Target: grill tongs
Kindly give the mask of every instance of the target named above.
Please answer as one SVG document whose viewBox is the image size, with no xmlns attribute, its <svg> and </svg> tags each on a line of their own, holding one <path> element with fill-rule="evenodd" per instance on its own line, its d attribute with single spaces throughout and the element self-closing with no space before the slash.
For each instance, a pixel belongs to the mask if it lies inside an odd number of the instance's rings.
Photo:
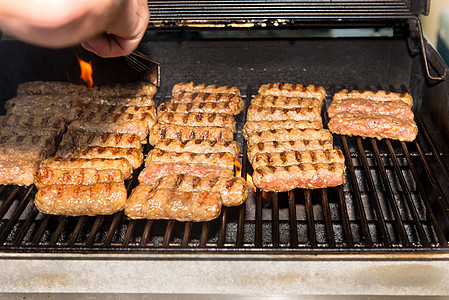
<svg viewBox="0 0 449 300">
<path fill-rule="evenodd" d="M 160 86 L 160 64 L 154 61 L 149 58 L 144 54 L 136 50 L 129 55 L 124 57 L 127 64 L 129 66 L 140 74 L 146 80 L 157 86 Z"/>
</svg>

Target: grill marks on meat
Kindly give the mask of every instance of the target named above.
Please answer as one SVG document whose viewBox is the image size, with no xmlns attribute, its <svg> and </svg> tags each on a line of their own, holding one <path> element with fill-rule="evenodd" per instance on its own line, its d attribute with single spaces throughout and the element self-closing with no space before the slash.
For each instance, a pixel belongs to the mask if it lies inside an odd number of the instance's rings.
<svg viewBox="0 0 449 300">
<path fill-rule="evenodd" d="M 418 131 L 416 124 L 413 120 L 395 118 L 390 116 L 380 115 L 356 114 L 343 112 L 335 115 L 330 119 L 328 126 L 331 131 L 338 134 L 347 135 L 352 135 L 366 137 L 373 137 L 379 139 L 385 138 L 392 139 L 396 139 L 402 141 L 412 141 L 416 138 Z"/>
<path fill-rule="evenodd" d="M 243 107 L 243 101 L 236 102 L 234 101 L 225 101 L 221 102 L 191 102 L 187 103 L 171 102 L 165 102 L 160 104 L 158 108 L 158 115 L 165 112 L 182 113 L 188 113 L 192 112 L 201 113 L 216 113 L 237 115 L 242 111 Z"/>
<path fill-rule="evenodd" d="M 184 141 L 199 139 L 207 140 L 228 141 L 233 141 L 233 132 L 231 128 L 200 126 L 195 127 L 175 125 L 176 124 L 164 124 L 158 123 L 150 129 L 150 138 L 149 140 L 151 145 L 155 145 L 165 139 L 174 139 Z"/>
<path fill-rule="evenodd" d="M 66 82 L 57 82 L 35 81 L 27 82 L 19 84 L 17 91 L 17 95 L 42 95 L 46 94 L 57 95 L 79 95 L 86 94 L 88 91 L 87 87 Z"/>
<path fill-rule="evenodd" d="M 123 210 L 127 197 L 127 192 L 123 182 L 103 182 L 90 185 L 73 185 L 59 184 L 46 186 L 38 190 L 34 202 L 38 210 L 43 213 L 56 215 L 77 216 L 85 215 L 89 216 L 102 215 L 109 215 L 117 212 Z"/>
<path fill-rule="evenodd" d="M 184 174 L 188 174 L 199 177 L 215 176 L 222 177 L 231 177 L 235 174 L 232 170 L 218 167 L 211 165 L 206 165 L 187 163 L 152 163 L 142 170 L 142 171 L 139 175 L 138 179 L 141 184 L 154 185 L 156 184 L 157 180 L 163 177 L 171 175 Z"/>
<path fill-rule="evenodd" d="M 312 122 L 305 120 L 300 121 L 288 120 L 284 121 L 267 121 L 247 122 L 244 124 L 243 133 L 245 139 L 248 139 L 248 136 L 257 133 L 265 131 L 280 130 L 284 129 L 288 130 L 293 129 L 305 129 L 309 128 L 314 129 L 322 129 L 322 123 L 318 121 Z"/>
<path fill-rule="evenodd" d="M 34 105 L 24 106 L 18 106 L 16 105 L 8 110 L 7 115 L 32 115 L 37 112 L 43 116 L 60 116 L 67 122 L 71 122 L 74 120 L 76 120 L 82 111 L 80 107 L 74 107 L 68 108 L 60 106 L 51 106 L 49 107 L 44 105 L 40 106 Z"/>
<path fill-rule="evenodd" d="M 328 125 L 329 129 L 334 133 L 352 136 L 352 135 L 382 139 L 382 138 L 395 139 L 402 141 L 413 141 L 416 137 L 418 131 L 411 108 L 413 100 L 409 93 L 395 93 L 383 91 L 371 92 L 373 91 L 354 91 L 342 90 L 334 95 L 334 99 L 329 108 L 329 115 L 331 118 Z"/>
<path fill-rule="evenodd" d="M 272 83 L 268 84 L 264 84 L 259 87 L 258 93 L 263 96 L 269 96 L 267 95 L 276 96 L 292 97 L 305 98 L 315 98 L 321 101 L 325 98 L 326 93 L 323 87 L 314 85 L 291 84 L 287 83 Z"/>
<path fill-rule="evenodd" d="M 101 111 L 92 111 L 83 113 L 78 120 L 88 122 L 103 124 L 103 123 L 110 124 L 130 123 L 135 122 L 144 122 L 150 127 L 154 125 L 156 117 L 155 114 L 154 107 L 150 108 L 151 109 L 143 112 L 133 113 L 126 113 L 128 112 L 120 113 L 121 112 L 112 113 L 103 110 Z"/>
<path fill-rule="evenodd" d="M 62 170 L 43 167 L 39 169 L 36 177 L 35 184 L 38 189 L 45 186 L 54 185 L 59 185 L 63 184 L 67 185 L 90 185 L 101 182 L 123 182 L 124 178 L 120 170 L 116 169 L 108 169 L 100 170 L 87 168 L 83 169 Z"/>
<path fill-rule="evenodd" d="M 5 116 L 0 116 L 0 126 L 5 127 L 5 126 L 24 127 L 37 127 L 54 129 L 62 131 L 65 129 L 66 125 L 64 119 L 58 116 L 33 115 L 20 115 L 10 114 Z"/>
<path fill-rule="evenodd" d="M 359 99 L 364 99 L 376 101 L 401 101 L 405 103 L 410 107 L 414 106 L 413 105 L 413 99 L 409 93 L 400 93 L 388 92 L 381 90 L 376 92 L 372 91 L 361 91 L 353 90 L 349 91 L 344 89 L 334 94 L 333 100 Z"/>
<path fill-rule="evenodd" d="M 12 134 L 10 135 L 0 135 L 0 160 L 26 160 L 31 161 L 38 162 L 46 158 L 50 155 L 54 154 L 55 150 L 55 142 L 53 136 L 43 136 L 21 135 L 16 135 Z"/>
<path fill-rule="evenodd" d="M 222 203 L 220 193 L 206 191 L 196 192 L 180 192 L 168 189 L 160 189 L 150 186 L 141 184 L 135 188 L 129 198 L 125 208 L 125 214 L 132 219 L 139 219 L 143 218 L 152 219 L 172 219 L 180 221 L 192 221 L 201 222 L 213 220 L 220 215 Z"/>
<path fill-rule="evenodd" d="M 182 83 L 175 84 L 172 90 L 172 95 L 175 95 L 181 92 L 200 92 L 204 93 L 223 94 L 231 94 L 240 95 L 240 89 L 236 86 L 221 86 L 201 84 L 194 84 L 193 82 L 187 83 L 184 82 Z"/>
<path fill-rule="evenodd" d="M 151 97 L 155 95 L 157 91 L 157 87 L 150 83 L 142 82 L 137 83 L 118 84 L 110 86 L 109 85 L 105 86 L 99 86 L 89 89 L 89 93 L 101 97 L 113 97 L 117 98 L 126 97 L 133 97 L 146 96 Z"/>
<path fill-rule="evenodd" d="M 11 160 L 9 161 L 0 161 L 0 184 L 5 185 L 12 184 L 12 185 L 27 186 L 33 184 L 35 176 L 38 166 L 38 162 L 34 161 L 22 160 Z"/>
<path fill-rule="evenodd" d="M 288 120 L 299 121 L 303 121 L 305 120 L 313 122 L 321 122 L 321 107 L 316 106 L 314 107 L 302 107 L 292 108 L 266 107 L 262 107 L 251 104 L 248 109 L 247 116 L 247 121 L 284 121 Z"/>
<path fill-rule="evenodd" d="M 266 166 L 283 167 L 281 166 L 299 165 L 308 163 L 313 164 L 323 163 L 324 164 L 339 163 L 344 164 L 344 158 L 343 154 L 340 150 L 332 149 L 325 150 L 320 150 L 298 151 L 281 152 L 273 153 L 257 153 L 254 157 L 252 161 L 253 168 L 256 169 Z"/>
<path fill-rule="evenodd" d="M 217 166 L 221 168 L 225 168 L 232 171 L 234 166 L 234 156 L 228 152 L 210 153 L 205 153 L 177 152 L 173 152 L 165 151 L 158 149 L 154 149 L 149 152 L 145 161 L 145 165 L 148 166 L 153 163 L 187 163 L 207 165 Z"/>
<path fill-rule="evenodd" d="M 82 97 L 79 99 L 82 104 L 97 104 L 101 105 L 124 106 L 144 106 L 142 107 L 150 106 L 154 106 L 154 104 L 152 96 L 136 96 L 116 97 L 112 96 L 104 97 L 93 95 L 94 96 Z"/>
<path fill-rule="evenodd" d="M 105 147 L 133 148 L 140 149 L 143 147 L 138 136 L 137 135 L 122 133 L 112 133 L 108 132 L 104 133 L 86 132 L 82 132 L 72 131 L 65 134 L 60 144 L 61 146 L 70 147 L 75 146 L 80 147 L 85 145 Z"/>
<path fill-rule="evenodd" d="M 171 175 L 161 178 L 155 183 L 154 187 L 160 189 L 167 189 L 182 192 L 199 192 L 203 191 L 216 192 L 220 194 L 224 206 L 237 206 L 241 204 L 246 200 L 248 193 L 246 182 L 242 177 L 222 177 L 214 176 L 200 177 L 187 174 L 179 174 L 177 175 Z"/>
<path fill-rule="evenodd" d="M 410 106 L 404 102 L 400 101 L 385 101 L 381 102 L 373 100 L 365 99 L 349 99 L 345 100 L 334 100 L 331 104 L 328 109 L 328 114 L 331 119 L 335 114 L 342 112 L 369 114 L 386 115 L 402 119 L 413 119 L 414 117 L 413 113 Z"/>
<path fill-rule="evenodd" d="M 227 141 L 205 140 L 198 139 L 185 141 L 184 142 L 177 140 L 165 139 L 155 145 L 155 148 L 165 151 L 181 152 L 202 153 L 206 154 L 209 153 L 217 153 L 226 152 L 230 153 L 233 157 L 237 158 L 240 153 L 240 149 L 237 142 L 233 141 Z"/>
<path fill-rule="evenodd" d="M 269 95 L 263 96 L 257 95 L 251 100 L 251 104 L 256 106 L 265 107 L 277 107 L 289 109 L 294 108 L 299 108 L 304 107 L 302 108 L 315 107 L 321 107 L 322 103 L 322 99 L 314 98 L 301 98 L 295 97 L 275 96 Z"/>
<path fill-rule="evenodd" d="M 71 123 L 68 128 L 68 132 L 76 131 L 90 133 L 111 133 L 136 135 L 144 144 L 149 131 L 147 123 L 143 122 L 126 122 L 117 124 L 117 123 L 102 123 L 83 121 L 78 120 Z"/>
<path fill-rule="evenodd" d="M 78 98 L 71 95 L 57 95 L 59 96 L 51 95 L 22 95 L 10 99 L 6 101 L 5 106 L 6 110 L 10 111 L 9 110 L 14 107 L 19 107 L 23 106 L 28 107 L 28 106 L 43 107 L 47 108 L 52 107 L 58 107 L 69 108 L 78 107 L 79 102 Z"/>
<path fill-rule="evenodd" d="M 188 113 L 178 113 L 167 112 L 161 113 L 158 117 L 158 121 L 161 123 L 173 124 L 177 125 L 197 127 L 202 126 L 223 127 L 232 129 L 233 134 L 236 130 L 236 126 L 235 121 L 233 115 L 229 114 L 207 113 L 196 112 Z"/>
<path fill-rule="evenodd" d="M 247 142 L 249 148 L 253 147 L 256 144 L 264 142 L 271 142 L 275 141 L 280 142 L 287 141 L 310 140 L 326 140 L 333 141 L 332 136 L 329 130 L 323 129 L 283 129 L 277 130 L 266 131 L 255 133 L 249 136 Z"/>
<path fill-rule="evenodd" d="M 99 114 L 98 113 L 107 115 L 108 114 L 116 115 L 123 114 L 138 115 L 147 114 L 151 114 L 155 119 L 156 115 L 156 110 L 154 105 L 144 106 L 130 105 L 124 106 L 126 105 L 111 105 L 105 104 L 89 103 L 85 103 L 87 104 L 80 105 L 89 117 L 93 113 Z"/>
<path fill-rule="evenodd" d="M 320 163 L 314 164 L 310 163 L 305 163 L 303 164 L 277 167 L 271 166 L 266 166 L 258 168 L 254 170 L 253 177 L 254 184 L 262 190 L 267 191 L 286 192 L 298 188 L 312 189 L 339 186 L 344 183 L 345 165 L 341 163 L 329 163 L 331 164 Z"/>
</svg>

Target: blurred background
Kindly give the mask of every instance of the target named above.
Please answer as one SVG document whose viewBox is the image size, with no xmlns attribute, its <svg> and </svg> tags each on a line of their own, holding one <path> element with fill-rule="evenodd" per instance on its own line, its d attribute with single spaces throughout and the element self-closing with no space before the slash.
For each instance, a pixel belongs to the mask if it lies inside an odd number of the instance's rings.
<svg viewBox="0 0 449 300">
<path fill-rule="evenodd" d="M 428 41 L 434 45 L 438 50 L 448 64 L 449 64 L 449 0 L 431 0 L 430 15 L 421 17 L 424 33 Z"/>
</svg>

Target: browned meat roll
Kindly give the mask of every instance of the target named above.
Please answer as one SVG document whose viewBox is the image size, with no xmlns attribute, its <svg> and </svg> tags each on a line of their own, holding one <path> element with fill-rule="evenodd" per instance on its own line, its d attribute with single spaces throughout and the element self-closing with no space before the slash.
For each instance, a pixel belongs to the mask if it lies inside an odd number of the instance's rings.
<svg viewBox="0 0 449 300">
<path fill-rule="evenodd" d="M 285 129 L 307 129 L 305 128 L 321 129 L 322 125 L 321 121 L 317 121 L 311 122 L 307 120 L 296 121 L 292 120 L 287 120 L 283 121 L 256 121 L 258 122 L 250 121 L 246 122 L 243 129 L 243 133 L 245 140 L 252 134 L 264 131 L 280 130 Z"/>
<path fill-rule="evenodd" d="M 312 189 L 338 186 L 345 182 L 345 165 L 341 163 L 333 163 L 327 164 L 319 163 L 315 164 L 305 163 L 304 164 L 278 167 L 268 166 L 257 168 L 253 174 L 253 181 L 255 186 L 265 191 L 286 192 L 298 188 Z"/>
<path fill-rule="evenodd" d="M 285 108 L 273 107 L 261 107 L 251 104 L 248 109 L 247 116 L 247 121 L 284 121 L 288 120 L 299 121 L 303 121 L 305 120 L 313 122 L 321 122 L 321 107 L 316 106 L 314 107 L 302 107 L 289 109 Z"/>
<path fill-rule="evenodd" d="M 47 129 L 55 129 L 61 131 L 65 130 L 66 124 L 65 120 L 61 117 L 57 116 L 33 115 L 22 115 L 10 114 L 5 116 L 0 116 L 0 126 L 5 127 L 5 126 L 26 127 L 32 127 L 34 128 L 39 127 Z"/>
<path fill-rule="evenodd" d="M 299 165 L 307 163 L 317 164 L 318 163 L 322 163 L 326 164 L 333 163 L 340 163 L 344 164 L 345 160 L 343 154 L 340 150 L 332 149 L 328 149 L 326 150 L 318 150 L 298 151 L 294 151 L 274 153 L 257 153 L 254 157 L 251 162 L 254 169 L 261 167 L 268 166 L 273 166 L 277 167 L 295 165 Z"/>
<path fill-rule="evenodd" d="M 79 97 L 79 101 L 82 103 L 93 103 L 103 105 L 136 106 L 144 106 L 142 107 L 150 106 L 154 106 L 154 102 L 151 96 L 139 96 L 115 97 L 113 96 L 103 97 L 96 95 L 88 95 L 90 96 Z"/>
<path fill-rule="evenodd" d="M 166 189 L 157 189 L 151 186 L 141 184 L 134 189 L 126 204 L 125 210 L 125 214 L 132 219 L 173 219 L 179 221 L 190 221 L 201 222 L 213 220 L 220 215 L 222 203 L 220 193 L 204 191 L 198 192 L 182 192 Z"/>
<path fill-rule="evenodd" d="M 194 84 L 193 82 L 187 83 L 183 82 L 181 83 L 175 84 L 172 90 L 172 95 L 175 95 L 181 92 L 193 92 L 200 93 L 198 92 L 214 94 L 218 93 L 227 94 L 233 94 L 240 95 L 240 89 L 236 86 L 221 86 L 201 84 Z"/>
<path fill-rule="evenodd" d="M 386 115 L 398 118 L 407 119 L 413 119 L 414 117 L 413 113 L 410 106 L 404 102 L 400 101 L 384 101 L 380 102 L 375 100 L 361 99 L 350 99 L 346 100 L 334 100 L 331 104 L 328 109 L 328 114 L 331 119 L 335 114 L 342 112 L 357 113 L 369 114 Z"/>
<path fill-rule="evenodd" d="M 0 185 L 13 185 L 28 186 L 33 184 L 35 176 L 37 171 L 38 163 L 34 161 L 20 160 L 12 160 L 10 161 L 0 161 Z"/>
<path fill-rule="evenodd" d="M 55 142 L 53 136 L 47 136 L 43 135 L 39 136 L 25 135 L 20 136 L 18 135 L 11 134 L 9 135 L 0 135 L 0 160 L 25 160 L 38 162 L 54 154 L 55 150 Z"/>
<path fill-rule="evenodd" d="M 116 105 L 100 104 L 89 102 L 90 103 L 85 103 L 81 105 L 84 111 L 83 115 L 91 113 L 98 113 L 107 115 L 108 114 L 115 115 L 124 114 L 139 115 L 146 114 L 150 114 L 154 117 L 156 114 L 156 110 L 154 105 L 148 106 L 124 105 Z"/>
<path fill-rule="evenodd" d="M 177 152 L 171 152 L 158 149 L 152 149 L 148 154 L 145 160 L 145 166 L 149 167 L 148 166 L 153 163 L 187 163 L 217 166 L 218 167 L 233 170 L 234 164 L 234 156 L 228 152 L 214 153 L 207 153 Z"/>
<path fill-rule="evenodd" d="M 134 122 L 136 123 L 140 122 L 144 122 L 150 127 L 154 125 L 156 121 L 156 116 L 154 108 L 147 110 L 145 106 L 145 112 L 131 113 L 110 113 L 106 110 L 98 111 L 99 112 L 91 111 L 86 111 L 79 116 L 79 121 L 83 121 L 88 122 L 100 124 L 110 124 L 112 123 L 117 124 Z M 126 107 L 125 105 L 121 107 Z"/>
<path fill-rule="evenodd" d="M 94 87 L 89 89 L 89 93 L 95 95 L 103 97 L 126 97 L 135 96 L 133 97 L 142 96 L 151 96 L 155 95 L 157 91 L 157 87 L 151 83 L 143 82 L 139 82 L 137 83 L 131 83 L 111 85 L 99 86 Z"/>
<path fill-rule="evenodd" d="M 137 135 L 142 144 L 146 142 L 146 137 L 148 136 L 149 128 L 147 122 L 136 122 L 110 123 L 103 123 L 84 121 L 76 120 L 70 124 L 68 128 L 68 132 L 79 132 L 102 133 L 113 133 L 124 134 Z"/>
<path fill-rule="evenodd" d="M 376 101 L 401 101 L 405 103 L 411 107 L 413 106 L 413 99 L 409 93 L 401 93 L 387 92 L 382 90 L 376 91 L 378 92 L 372 91 L 361 91 L 353 90 L 349 91 L 344 89 L 334 94 L 333 100 L 357 99 L 366 99 Z"/>
<path fill-rule="evenodd" d="M 278 142 L 276 141 L 262 142 L 252 145 L 247 151 L 247 155 L 250 162 L 251 162 L 256 154 L 261 153 L 276 153 L 292 151 L 300 151 L 321 150 L 332 149 L 333 145 L 332 140 L 298 140 L 296 141 L 284 141 Z"/>
<path fill-rule="evenodd" d="M 240 153 L 240 149 L 237 142 L 233 141 L 226 141 L 204 140 L 199 139 L 193 140 L 184 141 L 184 142 L 177 140 L 165 139 L 155 145 L 155 148 L 166 151 L 181 152 L 203 153 L 205 154 L 210 153 L 214 153 L 227 152 L 231 153 L 234 158 L 238 157 Z"/>
<path fill-rule="evenodd" d="M 211 140 L 224 141 L 232 141 L 234 136 L 233 132 L 230 128 L 214 127 L 199 127 L 183 126 L 172 124 L 164 124 L 158 123 L 150 129 L 150 136 L 149 140 L 151 145 L 155 145 L 161 141 L 165 139 L 176 139 L 181 141 L 185 141 L 197 139 Z"/>
<path fill-rule="evenodd" d="M 185 113 L 192 112 L 215 113 L 222 113 L 236 115 L 242 111 L 243 107 L 243 101 L 236 102 L 234 101 L 224 101 L 222 102 L 191 102 L 187 103 L 173 102 L 165 102 L 160 104 L 158 108 L 158 115 L 164 112 Z"/>
<path fill-rule="evenodd" d="M 140 183 L 150 185 L 154 185 L 157 180 L 165 176 L 171 175 L 182 174 L 188 174 L 200 177 L 212 176 L 229 177 L 234 176 L 234 172 L 231 170 L 214 166 L 186 163 L 153 163 L 143 169 L 138 178 Z"/>
<path fill-rule="evenodd" d="M 343 112 L 333 116 L 329 122 L 328 127 L 333 133 L 352 136 L 353 135 L 365 137 L 371 137 L 379 139 L 385 138 L 392 139 L 396 139 L 402 141 L 412 141 L 416 138 L 418 131 L 416 124 L 413 120 L 407 119 L 399 119 L 394 117 L 381 115 L 358 114 Z"/>
<path fill-rule="evenodd" d="M 272 83 L 268 84 L 264 84 L 259 87 L 258 93 L 263 96 L 271 95 L 274 96 L 294 97 L 305 98 L 316 98 L 322 101 L 325 97 L 326 93 L 324 88 L 320 86 L 312 85 L 293 84 L 285 83 Z"/>
<path fill-rule="evenodd" d="M 35 184 L 38 189 L 44 186 L 59 184 L 58 185 L 64 184 L 77 185 L 90 185 L 101 182 L 121 182 L 124 180 L 123 175 L 120 170 L 116 169 L 109 169 L 99 170 L 86 168 L 82 169 L 61 170 L 44 167 L 41 167 L 36 175 Z"/>
<path fill-rule="evenodd" d="M 37 209 L 41 212 L 46 214 L 76 216 L 82 216 L 109 215 L 117 212 L 123 210 L 127 199 L 127 192 L 124 183 L 110 182 L 105 183 L 98 183 L 90 185 L 55 185 L 45 186 L 37 191 L 34 202 Z"/>
<path fill-rule="evenodd" d="M 1 131 L 16 135 L 25 136 L 23 135 L 42 136 L 50 136 L 54 138 L 62 133 L 62 129 L 45 128 L 33 127 L 25 127 L 5 126 L 1 126 Z"/>
<path fill-rule="evenodd" d="M 134 169 L 136 169 L 140 167 L 143 161 L 143 154 L 140 149 L 132 148 L 103 147 L 95 146 L 86 146 L 82 147 L 73 147 L 61 148 L 56 154 L 57 157 L 66 158 L 80 158 L 89 159 L 96 158 L 111 159 L 124 158 L 129 161 L 129 162 Z"/>
<path fill-rule="evenodd" d="M 266 131 L 258 133 L 253 134 L 248 137 L 248 146 L 249 148 L 256 144 L 261 142 L 276 141 L 280 142 L 283 141 L 311 140 L 327 140 L 332 141 L 332 135 L 329 130 L 323 129 L 288 129 L 286 130 L 278 130 Z"/>
<path fill-rule="evenodd" d="M 167 112 L 161 113 L 158 117 L 158 122 L 163 123 L 173 124 L 177 125 L 186 126 L 199 127 L 197 126 L 221 127 L 230 128 L 234 133 L 236 130 L 236 126 L 235 121 L 233 115 L 227 114 L 223 114 L 211 113 L 211 114 L 199 112 L 185 113 L 178 113 Z"/>
<path fill-rule="evenodd" d="M 62 140 L 59 146 L 87 146 L 85 145 L 94 146 L 109 147 L 130 148 L 134 148 L 141 149 L 142 145 L 138 136 L 137 135 L 121 133 L 106 133 L 84 132 L 70 131 L 64 135 Z"/>
<path fill-rule="evenodd" d="M 65 95 L 70 95 L 74 96 L 84 94 L 86 94 L 87 90 L 87 86 L 77 85 L 68 82 L 46 81 L 32 81 L 19 84 L 17 91 L 17 95 L 38 95 L 42 94 Z"/>
<path fill-rule="evenodd" d="M 31 107 L 29 106 L 40 108 L 73 108 L 79 106 L 79 96 L 67 95 L 55 94 L 49 95 L 20 95 L 16 97 L 10 99 L 5 102 L 5 107 L 8 112 L 11 108 L 18 107 Z"/>
<path fill-rule="evenodd" d="M 77 119 L 80 114 L 82 113 L 82 109 L 79 107 L 74 107 L 68 108 L 60 106 L 42 106 L 32 105 L 26 106 L 24 105 L 18 106 L 17 105 L 12 107 L 7 111 L 7 115 L 33 115 L 37 113 L 43 116 L 60 116 L 67 122 L 71 122 Z"/>
<path fill-rule="evenodd" d="M 322 99 L 316 98 L 304 98 L 292 97 L 276 96 L 268 95 L 264 96 L 258 95 L 251 100 L 251 104 L 262 107 L 277 107 L 290 109 L 294 108 L 305 107 L 321 107 Z"/>
<path fill-rule="evenodd" d="M 54 169 L 67 170 L 82 168 L 87 168 L 100 170 L 111 169 L 117 169 L 121 171 L 125 179 L 128 179 L 131 175 L 133 170 L 131 165 L 127 159 L 123 158 L 114 159 L 96 158 L 89 159 L 77 158 L 54 158 L 45 159 L 41 164 L 41 168 L 45 167 Z"/>
</svg>

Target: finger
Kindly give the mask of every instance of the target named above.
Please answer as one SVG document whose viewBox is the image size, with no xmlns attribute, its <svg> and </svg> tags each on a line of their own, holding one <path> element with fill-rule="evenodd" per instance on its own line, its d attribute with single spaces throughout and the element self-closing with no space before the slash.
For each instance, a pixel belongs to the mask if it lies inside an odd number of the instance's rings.
<svg viewBox="0 0 449 300">
<path fill-rule="evenodd" d="M 110 57 L 115 57 L 128 55 L 138 47 L 141 38 L 129 40 L 113 35 L 105 35 L 103 36 L 99 36 L 89 39 L 82 43 L 82 45 L 85 49 L 105 58 Z"/>
</svg>

